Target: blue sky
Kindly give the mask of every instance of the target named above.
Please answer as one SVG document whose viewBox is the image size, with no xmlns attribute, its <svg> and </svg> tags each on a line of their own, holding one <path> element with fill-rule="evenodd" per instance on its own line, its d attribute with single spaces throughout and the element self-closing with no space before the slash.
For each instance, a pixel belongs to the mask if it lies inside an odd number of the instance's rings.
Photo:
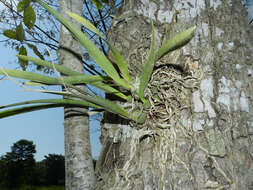
<svg viewBox="0 0 253 190">
<path fill-rule="evenodd" d="M 25 139 L 33 141 L 36 145 L 37 152 L 35 156 L 36 160 L 42 160 L 44 156 L 50 153 L 64 154 L 64 139 L 63 116 L 63 108 L 58 108 L 56 109 L 48 109 L 43 111 L 39 111 L 28 113 L 23 114 L 3 119 L 0 119 L 0 156 L 10 151 L 11 146 L 17 141 L 21 139 Z M 38 99 L 47 98 L 55 98 L 56 96 L 46 94 L 42 94 L 34 92 L 24 92 L 23 88 L 13 81 L 7 80 L 0 80 L 0 105 L 4 105 L 7 104 L 21 101 Z M 8 47 L 4 47 L 2 42 L 0 44 L 0 54 L 1 58 L 0 67 L 14 69 L 18 67 L 17 60 L 15 56 L 18 53 Z M 97 158 L 101 147 L 99 140 L 100 132 L 99 121 L 95 120 L 94 117 L 90 121 L 91 131 L 90 129 L 91 134 L 92 154 L 94 158 Z M 0 11 L 4 8 L 0 1 Z M 6 39 L 0 35 L 0 40 Z M 32 55 L 28 53 L 30 56 Z M 17 2 L 19 1 L 15 0 Z"/>
<path fill-rule="evenodd" d="M 0 119 L 0 156 L 10 151 L 10 147 L 17 141 L 21 139 L 25 139 L 33 141 L 36 145 L 37 152 L 35 156 L 36 160 L 42 160 L 44 156 L 50 153 L 64 154 L 64 139 L 63 116 L 63 108 L 58 108 L 56 109 L 50 109 L 28 113 L 23 114 L 2 119 Z M 38 93 L 36 92 L 25 92 L 23 88 L 18 86 L 18 84 L 13 81 L 7 80 L 0 80 L 0 105 L 3 105 L 16 102 L 34 99 L 51 98 L 56 96 Z M 7 47 L 4 47 L 2 43 L 0 43 L 0 56 L 1 58 L 0 67 L 13 69 L 18 66 L 15 62 L 17 52 Z M 97 158 L 101 146 L 99 142 L 98 138 L 100 134 L 99 127 L 99 122 L 93 119 L 90 124 L 91 124 L 91 140 L 93 153 L 93 157 Z"/>
</svg>

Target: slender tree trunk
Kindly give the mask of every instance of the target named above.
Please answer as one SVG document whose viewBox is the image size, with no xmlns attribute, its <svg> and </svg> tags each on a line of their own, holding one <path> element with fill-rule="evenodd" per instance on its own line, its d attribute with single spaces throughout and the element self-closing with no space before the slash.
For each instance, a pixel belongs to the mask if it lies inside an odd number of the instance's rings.
<svg viewBox="0 0 253 190">
<path fill-rule="evenodd" d="M 96 186 L 97 190 L 106 189 L 166 190 L 225 189 L 230 190 L 245 189 L 253 189 L 253 150 L 252 146 L 253 124 L 253 71 L 252 67 L 253 57 L 253 28 L 248 25 L 246 9 L 243 5 L 243 1 L 234 0 L 228 1 L 195 0 L 191 1 L 167 0 L 154 1 L 150 0 L 124 0 L 118 16 L 112 23 L 108 38 L 122 53 L 129 62 L 133 81 L 141 73 L 150 43 L 151 24 L 150 19 L 154 21 L 155 25 L 156 47 L 160 45 L 165 39 L 178 32 L 195 25 L 197 26 L 195 38 L 184 48 L 166 56 L 156 63 L 155 70 L 146 93 L 152 105 L 150 110 L 143 110 L 148 112 L 148 119 L 145 125 L 139 126 L 133 123 L 129 123 L 111 114 L 106 113 L 103 120 L 101 141 L 103 146 L 97 165 L 96 172 L 101 179 Z M 184 66 L 180 67 L 167 65 L 171 63 Z M 173 20 L 174 24 L 169 24 Z"/>
<path fill-rule="evenodd" d="M 90 145 L 89 126 L 89 118 L 87 114 L 87 109 L 74 108 L 73 107 L 69 108 L 65 108 L 64 112 L 65 151 L 66 184 L 66 190 L 90 190 L 94 183 L 95 179 Z M 79 44 L 68 31 L 65 27 L 61 26 L 60 37 L 59 41 L 60 43 L 60 48 L 58 52 L 59 63 L 81 73 L 85 73 L 84 72 L 83 66 L 80 60 L 82 54 L 82 50 Z M 59 7 L 61 14 L 69 18 L 66 14 L 66 11 L 74 12 L 79 15 L 82 15 L 83 0 L 59 0 Z M 81 29 L 81 27 L 79 24 L 75 23 L 77 27 Z M 83 86 L 79 86 L 78 87 L 85 89 Z"/>
</svg>

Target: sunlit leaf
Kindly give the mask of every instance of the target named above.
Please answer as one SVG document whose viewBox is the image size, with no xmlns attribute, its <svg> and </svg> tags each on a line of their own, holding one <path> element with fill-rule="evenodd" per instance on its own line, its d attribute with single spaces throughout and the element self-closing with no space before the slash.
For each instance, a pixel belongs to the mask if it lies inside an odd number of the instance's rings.
<svg viewBox="0 0 253 190">
<path fill-rule="evenodd" d="M 129 97 L 128 97 L 120 91 L 118 89 L 114 88 L 109 85 L 107 85 L 104 83 L 100 81 L 96 82 L 89 83 L 91 84 L 91 85 L 96 87 L 102 90 L 108 94 L 113 94 L 125 100 L 129 100 Z"/>
<path fill-rule="evenodd" d="M 3 33 L 3 35 L 11 39 L 13 39 L 17 40 L 17 38 L 16 31 L 10 30 L 5 30 Z"/>
<path fill-rule="evenodd" d="M 74 19 L 88 29 L 96 34 L 103 39 L 104 39 L 104 37 L 98 30 L 95 26 L 86 19 L 80 16 L 75 13 L 69 12 L 66 13 L 70 16 L 70 17 Z"/>
<path fill-rule="evenodd" d="M 23 42 L 25 38 L 25 34 L 22 23 L 20 23 L 16 28 L 16 39 L 21 42 Z"/>
<path fill-rule="evenodd" d="M 20 59 L 18 59 L 18 61 L 23 70 L 25 71 L 27 66 L 28 66 L 28 61 Z M 23 46 L 21 46 L 19 50 L 19 55 L 25 55 L 26 56 L 27 55 L 27 51 L 25 47 Z"/>
<path fill-rule="evenodd" d="M 156 60 L 158 60 L 163 56 L 167 54 L 169 52 L 177 49 L 185 45 L 186 44 L 193 38 L 195 29 L 196 27 L 194 26 L 182 32 L 177 34 L 172 38 L 165 42 L 159 49 L 156 54 Z"/>
<path fill-rule="evenodd" d="M 146 103 L 144 96 L 144 92 L 150 79 L 152 74 L 155 61 L 155 48 L 154 31 L 154 26 L 152 21 L 152 35 L 150 51 L 147 59 L 144 66 L 143 71 L 140 78 L 139 95 L 143 102 Z"/>
<path fill-rule="evenodd" d="M 0 120 L 1 118 L 5 118 L 7 117 L 16 115 L 25 113 L 34 111 L 46 109 L 50 108 L 63 107 L 63 105 L 53 104 L 45 104 L 41 105 L 37 105 L 22 107 L 10 109 L 2 111 L 0 111 Z"/>
<path fill-rule="evenodd" d="M 19 106 L 23 105 L 36 104 L 48 103 L 53 104 L 60 104 L 64 106 L 67 105 L 77 106 L 82 107 L 89 107 L 100 108 L 100 107 L 85 101 L 81 100 L 62 99 L 41 99 L 39 100 L 33 100 L 20 102 L 12 104 L 11 104 L 0 106 L 0 109 L 3 109 L 11 107 Z"/>
<path fill-rule="evenodd" d="M 22 107 L 14 108 L 2 111 L 0 111 L 0 120 L 1 118 L 5 118 L 7 117 L 34 111 L 52 108 L 68 106 L 88 107 L 100 108 L 100 107 L 91 103 L 82 100 L 78 100 L 60 99 L 46 99 L 42 100 L 37 100 L 21 102 L 19 103 L 2 106 L 0 106 L 0 109 L 16 106 L 34 104 L 40 104 L 38 105 L 24 106 Z"/>
<path fill-rule="evenodd" d="M 91 103 L 93 103 L 112 113 L 118 114 L 126 118 L 131 118 L 130 114 L 119 105 L 116 103 L 106 99 L 102 98 L 98 96 L 83 96 L 82 99 Z"/>
<path fill-rule="evenodd" d="M 30 6 L 29 6 L 25 8 L 24 12 L 24 16 L 23 20 L 25 25 L 28 29 L 32 29 L 36 21 L 36 15 L 33 8 Z"/>
<path fill-rule="evenodd" d="M 108 80 L 108 77 L 101 76 L 97 75 L 98 76 L 92 76 L 78 75 L 67 77 L 62 77 L 54 78 L 40 74 L 36 73 L 20 71 L 18 70 L 4 69 L 0 68 L 0 75 L 4 75 L 8 76 L 23 79 L 32 81 L 29 83 L 32 84 L 41 85 L 45 84 L 48 85 L 64 85 L 85 84 L 89 84 L 99 88 L 109 93 L 114 94 L 126 100 L 128 99 L 125 95 L 118 90 L 114 88 L 109 85 L 102 82 Z"/>
<path fill-rule="evenodd" d="M 39 59 L 33 58 L 34 57 L 23 56 L 17 55 L 17 57 L 23 60 L 29 61 L 32 62 L 37 65 L 49 68 L 57 71 L 63 74 L 71 76 L 74 75 L 83 75 L 82 73 L 74 71 L 64 66 L 56 64 L 49 62 Z"/>
<path fill-rule="evenodd" d="M 11 77 L 13 77 L 21 79 L 30 80 L 36 82 L 48 84 L 53 84 L 58 80 L 56 79 L 51 77 L 36 73 L 29 72 L 17 70 L 7 69 L 0 68 L 0 75 L 5 75 Z"/>
<path fill-rule="evenodd" d="M 19 12 L 19 13 L 23 11 L 24 11 L 24 9 L 28 7 L 30 4 L 31 0 L 20 0 L 17 6 L 17 12 Z"/>
<path fill-rule="evenodd" d="M 78 40 L 97 64 L 101 67 L 104 72 L 109 76 L 118 84 L 125 88 L 130 89 L 131 87 L 127 82 L 120 78 L 119 74 L 117 72 L 113 66 L 103 53 L 101 53 L 99 49 L 84 35 L 82 31 L 76 28 L 66 19 L 56 11 L 52 8 L 47 5 L 47 4 L 40 0 L 34 0 L 39 3 L 46 9 L 57 19 L 67 28 L 68 28 Z"/>
<path fill-rule="evenodd" d="M 82 75 L 67 77 L 61 77 L 55 78 L 36 73 L 30 72 L 21 71 L 17 70 L 7 69 L 0 68 L 0 75 L 4 75 L 17 78 L 28 80 L 44 84 L 53 85 L 58 85 L 67 84 L 65 85 L 72 84 L 70 85 L 75 84 L 90 83 L 104 80 L 104 77 L 102 76 L 88 76 Z"/>
</svg>

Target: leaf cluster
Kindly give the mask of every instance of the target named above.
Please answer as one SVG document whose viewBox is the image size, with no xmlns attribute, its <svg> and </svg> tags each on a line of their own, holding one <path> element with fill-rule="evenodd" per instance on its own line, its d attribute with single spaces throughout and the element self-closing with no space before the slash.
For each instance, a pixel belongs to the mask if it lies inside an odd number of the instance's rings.
<svg viewBox="0 0 253 190">
<path fill-rule="evenodd" d="M 8 29 L 3 32 L 3 35 L 10 39 L 16 40 L 22 43 L 21 47 L 19 47 L 19 55 L 27 55 L 27 51 L 26 47 L 22 44 L 26 39 L 25 33 L 26 34 L 24 26 L 25 26 L 28 31 L 31 31 L 33 28 L 35 24 L 36 20 L 36 15 L 34 10 L 32 6 L 31 5 L 31 0 L 20 0 L 17 6 L 17 13 L 22 14 L 22 19 L 18 25 L 16 26 L 15 30 L 13 29 Z M 44 57 L 39 51 L 36 46 L 30 43 L 27 43 L 27 45 L 39 58 L 44 59 Z M 20 59 L 18 59 L 18 61 L 20 65 L 23 70 L 27 70 L 26 69 L 28 65 L 28 61 Z"/>
<path fill-rule="evenodd" d="M 98 75 L 87 76 L 71 70 L 65 67 L 45 61 L 45 60 L 29 57 L 23 54 L 18 56 L 19 59 L 23 61 L 30 61 L 38 65 L 53 69 L 66 76 L 55 78 L 51 77 L 29 72 L 4 69 L 0 69 L 0 74 L 23 79 L 28 80 L 28 84 L 37 85 L 64 85 L 68 90 L 65 92 L 42 91 L 42 92 L 55 94 L 64 95 L 64 99 L 55 99 L 28 101 L 4 106 L 0 106 L 0 109 L 22 105 L 29 105 L 22 107 L 14 108 L 6 110 L 0 112 L 0 118 L 31 111 L 69 105 L 69 106 L 92 107 L 96 109 L 108 111 L 119 115 L 142 125 L 146 120 L 146 115 L 143 111 L 144 108 L 149 108 L 150 104 L 148 100 L 145 96 L 145 89 L 146 89 L 152 74 L 155 62 L 167 53 L 183 46 L 190 41 L 194 34 L 195 27 L 190 28 L 176 35 L 167 41 L 156 51 L 155 46 L 154 26 L 152 22 L 152 36 L 150 50 L 145 63 L 143 72 L 140 77 L 140 84 L 136 86 L 130 76 L 127 62 L 117 49 L 114 48 L 97 29 L 96 27 L 87 20 L 73 13 L 68 12 L 67 14 L 88 29 L 96 34 L 96 35 L 107 43 L 112 51 L 113 60 L 118 68 L 119 73 L 112 63 L 81 30 L 76 28 L 65 18 L 56 11 L 41 0 L 33 0 L 42 6 L 66 27 L 75 37 L 86 50 L 89 55 L 99 66 L 104 72 L 106 76 Z M 134 111 L 122 107 L 114 102 L 86 92 L 75 86 L 77 84 L 89 84 L 116 96 L 120 99 L 126 102 L 137 102 L 141 105 L 140 108 Z M 81 100 L 72 100 L 73 97 L 79 98 Z M 74 93 L 73 90 L 80 92 L 81 94 Z"/>
</svg>

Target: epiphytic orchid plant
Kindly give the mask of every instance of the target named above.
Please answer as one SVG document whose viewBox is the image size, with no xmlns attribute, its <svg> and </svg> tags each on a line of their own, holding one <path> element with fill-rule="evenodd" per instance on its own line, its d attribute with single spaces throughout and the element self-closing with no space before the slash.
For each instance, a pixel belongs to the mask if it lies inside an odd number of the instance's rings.
<svg viewBox="0 0 253 190">
<path fill-rule="evenodd" d="M 18 58 L 26 62 L 30 61 L 37 65 L 53 69 L 65 76 L 55 78 L 41 74 L 31 72 L 6 69 L 0 68 L 0 75 L 4 75 L 21 79 L 28 80 L 26 84 L 33 85 L 63 85 L 69 89 L 75 89 L 81 93 L 71 93 L 71 91 L 56 91 L 42 90 L 40 92 L 61 95 L 65 98 L 57 99 L 47 99 L 35 100 L 0 106 L 0 109 L 5 109 L 0 112 L 0 118 L 2 118 L 18 114 L 44 109 L 67 106 L 91 107 L 96 109 L 105 110 L 119 115 L 140 124 L 144 123 L 146 119 L 146 114 L 142 112 L 141 108 L 133 112 L 109 100 L 87 92 L 82 90 L 75 86 L 77 84 L 88 84 L 96 87 L 108 93 L 113 94 L 121 99 L 130 103 L 134 99 L 140 102 L 144 107 L 148 107 L 150 105 L 148 100 L 145 96 L 145 91 L 152 74 L 155 62 L 167 53 L 183 46 L 190 41 L 194 34 L 195 27 L 190 28 L 176 35 L 164 43 L 157 51 L 155 50 L 154 29 L 153 22 L 152 25 L 152 37 L 150 50 L 146 60 L 143 72 L 139 78 L 140 82 L 137 87 L 131 79 L 127 63 L 118 50 L 114 48 L 107 42 L 111 50 L 113 59 L 119 69 L 119 73 L 110 61 L 88 38 L 82 31 L 74 27 L 71 23 L 55 10 L 41 0 L 33 0 L 42 6 L 49 12 L 69 30 L 86 50 L 90 56 L 104 72 L 106 76 L 98 75 L 93 75 L 89 76 L 72 70 L 66 67 L 56 64 L 24 55 L 18 55 Z M 92 31 L 106 42 L 105 37 L 87 20 L 73 13 L 69 12 L 67 14 L 85 27 Z"/>
</svg>

